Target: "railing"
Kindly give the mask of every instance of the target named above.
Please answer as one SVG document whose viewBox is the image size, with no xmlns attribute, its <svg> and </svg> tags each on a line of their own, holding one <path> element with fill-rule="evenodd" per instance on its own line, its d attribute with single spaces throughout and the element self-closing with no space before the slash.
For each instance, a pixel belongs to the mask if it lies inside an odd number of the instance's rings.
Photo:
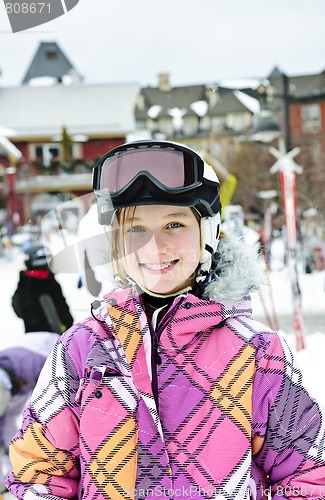
<svg viewBox="0 0 325 500">
<path fill-rule="evenodd" d="M 92 180 L 92 173 L 82 173 L 80 174 L 70 174 L 48 175 L 37 175 L 33 177 L 28 177 L 24 179 L 17 179 L 15 183 L 15 189 L 16 193 L 35 192 L 61 191 L 76 190 L 76 189 L 83 190 L 91 190 Z"/>
</svg>

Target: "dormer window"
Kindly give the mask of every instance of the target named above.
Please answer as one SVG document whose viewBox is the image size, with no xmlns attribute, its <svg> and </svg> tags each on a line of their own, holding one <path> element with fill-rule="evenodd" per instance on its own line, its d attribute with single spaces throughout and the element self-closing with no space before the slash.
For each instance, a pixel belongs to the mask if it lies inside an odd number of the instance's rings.
<svg viewBox="0 0 325 500">
<path fill-rule="evenodd" d="M 303 105 L 301 107 L 302 131 L 304 133 L 315 133 L 320 132 L 321 128 L 321 121 L 320 106 L 318 102 L 313 104 Z"/>
<path fill-rule="evenodd" d="M 57 59 L 58 54 L 57 53 L 57 52 L 52 50 L 52 51 L 50 50 L 46 52 L 46 58 L 50 60 L 54 60 Z"/>
</svg>

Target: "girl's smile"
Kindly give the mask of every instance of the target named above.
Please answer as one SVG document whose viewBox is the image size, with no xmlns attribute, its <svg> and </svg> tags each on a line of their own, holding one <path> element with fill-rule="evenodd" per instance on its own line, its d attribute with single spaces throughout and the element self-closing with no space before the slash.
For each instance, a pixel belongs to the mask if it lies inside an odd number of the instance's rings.
<svg viewBox="0 0 325 500">
<path fill-rule="evenodd" d="M 161 271 L 168 270 L 177 263 L 177 259 L 173 261 L 160 264 L 153 264 L 145 263 L 147 264 L 141 263 L 140 262 L 140 266 L 144 267 L 146 269 L 153 271 Z"/>
</svg>

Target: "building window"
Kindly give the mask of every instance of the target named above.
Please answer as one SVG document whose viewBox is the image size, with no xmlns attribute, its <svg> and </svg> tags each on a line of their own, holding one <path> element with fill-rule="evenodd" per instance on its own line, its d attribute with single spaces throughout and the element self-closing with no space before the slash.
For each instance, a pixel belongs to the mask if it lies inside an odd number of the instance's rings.
<svg viewBox="0 0 325 500">
<path fill-rule="evenodd" d="M 30 144 L 30 157 L 33 161 L 35 159 L 46 167 L 50 166 L 53 161 L 62 161 L 62 148 L 60 143 L 48 143 L 46 144 Z M 70 146 L 70 153 L 72 158 L 76 158 L 80 157 L 82 153 L 80 143 L 72 143 Z"/>
<path fill-rule="evenodd" d="M 46 58 L 50 60 L 56 60 L 58 56 L 57 52 L 54 50 L 50 50 L 46 51 Z"/>
<path fill-rule="evenodd" d="M 183 120 L 183 134 L 187 136 L 191 136 L 196 134 L 198 130 L 198 119 L 195 117 L 184 117 Z"/>
<path fill-rule="evenodd" d="M 211 132 L 214 133 L 220 134 L 220 133 L 224 132 L 225 128 L 225 116 L 216 116 L 211 118 Z"/>
<path fill-rule="evenodd" d="M 250 124 L 250 115 L 246 113 L 235 113 L 233 114 L 229 114 L 227 117 L 227 128 L 228 128 L 236 132 L 241 132 L 245 130 Z"/>
<path fill-rule="evenodd" d="M 60 157 L 61 149 L 60 144 L 39 144 L 31 145 L 31 159 L 37 159 L 37 161 L 41 163 L 45 166 L 49 166 L 52 162 Z"/>
<path fill-rule="evenodd" d="M 302 130 L 303 133 L 315 133 L 320 132 L 321 128 L 321 122 L 320 107 L 318 103 L 314 103 L 316 104 L 302 105 L 301 108 Z"/>
<path fill-rule="evenodd" d="M 174 128 L 172 119 L 159 119 L 158 122 L 158 126 L 160 131 L 168 136 L 172 136 L 174 133 Z"/>
</svg>

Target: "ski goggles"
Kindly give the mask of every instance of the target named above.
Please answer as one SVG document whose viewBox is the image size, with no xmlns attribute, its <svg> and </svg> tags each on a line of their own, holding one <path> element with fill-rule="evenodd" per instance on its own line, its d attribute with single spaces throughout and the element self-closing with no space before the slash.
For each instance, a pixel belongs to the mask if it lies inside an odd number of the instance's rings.
<svg viewBox="0 0 325 500">
<path fill-rule="evenodd" d="M 140 179 L 143 183 L 147 178 L 159 191 L 171 195 L 175 195 L 190 191 L 201 186 L 203 182 L 204 164 L 203 159 L 193 151 L 183 146 L 160 141 L 139 141 L 135 143 L 131 143 L 115 148 L 102 157 L 94 168 L 93 173 L 93 189 L 103 195 L 107 193 L 113 202 L 121 198 L 129 192 L 131 187 L 137 185 Z"/>
</svg>

